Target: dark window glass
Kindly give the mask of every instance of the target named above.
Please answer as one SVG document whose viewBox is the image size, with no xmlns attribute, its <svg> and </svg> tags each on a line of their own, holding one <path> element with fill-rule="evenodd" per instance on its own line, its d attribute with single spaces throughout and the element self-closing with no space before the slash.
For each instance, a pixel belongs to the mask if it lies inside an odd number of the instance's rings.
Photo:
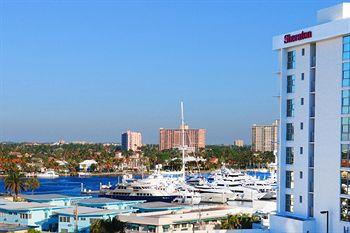
<svg viewBox="0 0 350 233">
<path fill-rule="evenodd" d="M 288 76 L 287 77 L 287 93 L 294 93 L 295 91 L 295 77 L 294 75 L 290 75 Z"/>
<path fill-rule="evenodd" d="M 289 141 L 293 141 L 294 139 L 294 127 L 292 123 L 287 123 L 286 126 L 286 140 Z"/>
<path fill-rule="evenodd" d="M 287 53 L 287 69 L 294 69 L 295 67 L 295 51 L 291 51 Z"/>
<path fill-rule="evenodd" d="M 288 212 L 293 212 L 294 210 L 294 199 L 293 195 L 287 194 L 285 196 L 285 210 Z"/>
<path fill-rule="evenodd" d="M 290 165 L 294 163 L 294 148 L 292 147 L 286 147 L 286 164 L 290 164 Z"/>
<path fill-rule="evenodd" d="M 293 99 L 287 99 L 287 117 L 293 117 L 294 115 L 294 103 Z"/>
</svg>

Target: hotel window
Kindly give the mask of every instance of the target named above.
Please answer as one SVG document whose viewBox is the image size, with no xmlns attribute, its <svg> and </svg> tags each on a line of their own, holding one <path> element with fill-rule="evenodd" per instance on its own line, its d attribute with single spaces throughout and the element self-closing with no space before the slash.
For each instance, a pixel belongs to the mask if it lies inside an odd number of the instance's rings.
<svg viewBox="0 0 350 233">
<path fill-rule="evenodd" d="M 303 147 L 300 147 L 300 154 L 303 154 Z"/>
<path fill-rule="evenodd" d="M 22 214 L 21 212 L 20 217 L 22 219 L 31 219 L 32 217 L 32 215 L 30 214 Z"/>
<path fill-rule="evenodd" d="M 304 105 L 304 98 L 301 98 L 301 105 Z"/>
<path fill-rule="evenodd" d="M 343 90 L 342 93 L 342 114 L 349 114 L 350 112 L 350 90 Z"/>
<path fill-rule="evenodd" d="M 293 123 L 287 123 L 286 126 L 286 140 L 289 141 L 293 141 L 294 139 L 294 128 Z"/>
<path fill-rule="evenodd" d="M 350 167 L 350 145 L 348 144 L 342 144 L 341 147 L 341 167 Z"/>
<path fill-rule="evenodd" d="M 293 99 L 287 99 L 287 117 L 293 117 L 294 115 L 294 104 Z"/>
<path fill-rule="evenodd" d="M 292 165 L 294 162 L 294 148 L 292 147 L 286 147 L 286 164 L 288 164 Z"/>
<path fill-rule="evenodd" d="M 305 74 L 303 73 L 301 73 L 301 80 L 305 80 L 304 79 Z"/>
<path fill-rule="evenodd" d="M 290 75 L 288 76 L 287 77 L 287 93 L 294 93 L 295 91 L 295 77 L 294 75 Z"/>
<path fill-rule="evenodd" d="M 69 217 L 62 216 L 59 218 L 60 222 L 70 222 L 70 217 Z"/>
<path fill-rule="evenodd" d="M 350 172 L 345 171 L 341 171 L 340 173 L 341 177 L 341 194 L 350 195 Z"/>
<path fill-rule="evenodd" d="M 306 55 L 305 54 L 305 48 L 302 48 L 302 56 Z"/>
<path fill-rule="evenodd" d="M 350 117 L 342 117 L 341 120 L 341 140 L 344 141 L 349 141 L 350 135 Z"/>
<path fill-rule="evenodd" d="M 289 194 L 286 194 L 285 197 L 285 210 L 288 212 L 294 212 L 294 199 L 293 195 Z"/>
<path fill-rule="evenodd" d="M 291 51 L 287 53 L 287 69 L 294 69 L 295 67 L 295 51 Z"/>
<path fill-rule="evenodd" d="M 350 60 L 350 35 L 346 36 L 343 39 L 343 60 Z"/>
<path fill-rule="evenodd" d="M 350 222 L 350 199 L 346 198 L 340 198 L 340 218 L 343 222 L 344 221 Z"/>
<path fill-rule="evenodd" d="M 300 129 L 303 130 L 303 122 L 301 122 L 300 125 Z"/>
<path fill-rule="evenodd" d="M 300 179 L 304 178 L 303 177 L 303 173 L 304 172 L 300 171 L 299 176 Z"/>
<path fill-rule="evenodd" d="M 293 171 L 286 171 L 286 188 L 294 188 L 294 175 Z"/>
<path fill-rule="evenodd" d="M 350 85 L 350 62 L 345 62 L 344 64 L 343 62 L 342 71 L 342 83 L 343 87 L 349 87 Z"/>
</svg>

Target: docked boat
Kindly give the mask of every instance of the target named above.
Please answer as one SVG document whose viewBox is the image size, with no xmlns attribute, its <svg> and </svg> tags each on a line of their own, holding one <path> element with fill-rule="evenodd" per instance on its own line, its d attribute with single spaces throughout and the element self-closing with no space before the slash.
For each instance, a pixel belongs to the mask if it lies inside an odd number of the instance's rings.
<svg viewBox="0 0 350 233">
<path fill-rule="evenodd" d="M 169 174 L 161 171 L 161 166 L 156 165 L 156 171 L 146 178 L 138 180 L 130 180 L 123 176 L 123 181 L 114 187 L 112 187 L 108 190 L 101 191 L 99 196 L 119 199 L 124 200 L 144 200 L 150 202 L 173 202 L 189 204 L 199 204 L 201 200 L 201 195 L 196 189 L 185 183 L 185 152 L 184 137 L 183 139 L 181 148 L 183 165 L 182 170 L 183 171 Z M 183 118 L 183 105 L 181 102 L 181 113 L 182 119 L 181 128 L 183 137 L 185 136 L 184 130 L 185 126 Z"/>
<path fill-rule="evenodd" d="M 54 170 L 49 169 L 42 173 L 37 173 L 36 176 L 38 178 L 58 178 L 59 176 L 60 175 L 56 174 Z"/>
</svg>

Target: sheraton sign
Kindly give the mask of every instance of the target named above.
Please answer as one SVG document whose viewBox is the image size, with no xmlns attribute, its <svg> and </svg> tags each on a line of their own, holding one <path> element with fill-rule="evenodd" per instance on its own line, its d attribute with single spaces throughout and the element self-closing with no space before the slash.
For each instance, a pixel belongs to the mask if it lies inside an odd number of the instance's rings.
<svg viewBox="0 0 350 233">
<path fill-rule="evenodd" d="M 284 42 L 285 44 L 293 42 L 302 40 L 307 39 L 312 37 L 312 31 L 308 31 L 306 32 L 302 31 L 301 33 L 293 35 L 289 34 L 285 35 L 284 38 Z"/>
</svg>

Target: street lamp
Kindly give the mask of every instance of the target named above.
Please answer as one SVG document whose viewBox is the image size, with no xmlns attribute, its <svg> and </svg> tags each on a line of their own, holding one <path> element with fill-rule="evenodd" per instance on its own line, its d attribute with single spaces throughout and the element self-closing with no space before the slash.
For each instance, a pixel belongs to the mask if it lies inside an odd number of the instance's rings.
<svg viewBox="0 0 350 233">
<path fill-rule="evenodd" d="M 327 221 L 326 228 L 327 229 L 326 232 L 329 233 L 329 211 L 320 211 L 320 214 L 326 214 Z"/>
</svg>

